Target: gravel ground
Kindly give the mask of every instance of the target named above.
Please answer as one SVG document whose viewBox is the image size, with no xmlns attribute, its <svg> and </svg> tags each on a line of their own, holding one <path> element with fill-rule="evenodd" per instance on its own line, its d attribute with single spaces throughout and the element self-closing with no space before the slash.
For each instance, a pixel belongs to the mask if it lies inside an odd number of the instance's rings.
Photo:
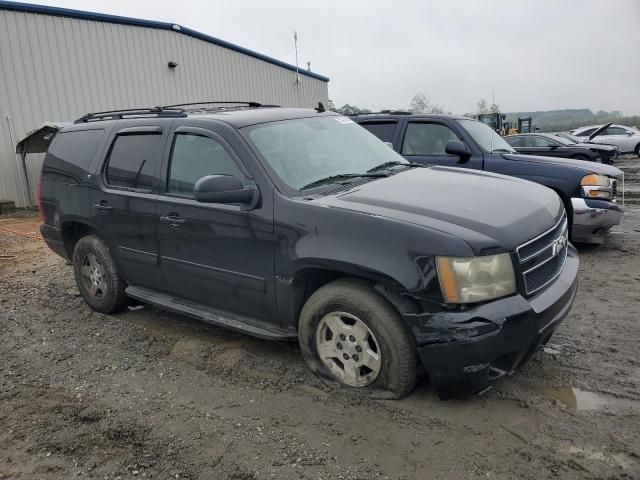
<svg viewBox="0 0 640 480">
<path fill-rule="evenodd" d="M 36 234 L 38 218 L 20 213 L 0 220 L 0 479 L 132 478 L 243 479 L 448 479 L 640 478 L 640 196 L 627 195 L 625 220 L 602 247 L 581 247 L 581 285 L 573 310 L 544 350 L 514 376 L 500 381 L 495 389 L 480 397 L 442 402 L 426 382 L 402 401 L 379 401 L 329 389 L 306 370 L 296 344 L 263 342 L 144 306 L 116 315 L 96 314 L 83 304 L 73 281 L 71 267 L 48 250 Z M 621 161 L 630 193 L 640 188 L 640 159 L 631 158 Z"/>
</svg>

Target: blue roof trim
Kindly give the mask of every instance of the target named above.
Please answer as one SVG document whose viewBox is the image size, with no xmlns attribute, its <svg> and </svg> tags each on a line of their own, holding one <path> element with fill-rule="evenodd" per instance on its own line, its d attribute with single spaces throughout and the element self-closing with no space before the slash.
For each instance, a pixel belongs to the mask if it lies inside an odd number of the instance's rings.
<svg viewBox="0 0 640 480">
<path fill-rule="evenodd" d="M 223 40 L 176 24 L 142 19 L 63 8 L 10 1 L 0 0 L 0 10 L 8 10 L 42 14 L 88 20 L 152 28 L 172 31 L 190 36 L 258 59 L 295 72 L 295 66 Z M 323 81 L 328 82 L 330 78 L 302 69 L 298 69 L 300 74 Z"/>
</svg>

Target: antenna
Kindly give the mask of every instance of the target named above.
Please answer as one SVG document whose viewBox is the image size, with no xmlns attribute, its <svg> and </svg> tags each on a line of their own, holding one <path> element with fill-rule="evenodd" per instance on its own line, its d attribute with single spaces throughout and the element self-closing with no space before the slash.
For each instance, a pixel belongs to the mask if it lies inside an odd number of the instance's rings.
<svg viewBox="0 0 640 480">
<path fill-rule="evenodd" d="M 297 41 L 298 41 L 297 31 L 294 30 L 294 45 L 295 53 L 296 73 L 296 77 L 295 84 L 299 86 L 300 80 L 299 72 L 298 55 Z"/>
</svg>

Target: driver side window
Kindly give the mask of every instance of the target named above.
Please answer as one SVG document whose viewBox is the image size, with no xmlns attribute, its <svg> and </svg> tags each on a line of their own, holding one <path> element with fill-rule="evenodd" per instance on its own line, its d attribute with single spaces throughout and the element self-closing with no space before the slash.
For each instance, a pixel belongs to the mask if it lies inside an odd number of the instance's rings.
<svg viewBox="0 0 640 480">
<path fill-rule="evenodd" d="M 431 123 L 421 123 L 411 122 L 407 127 L 402 148 L 402 155 L 447 155 L 445 151 L 447 142 L 451 140 L 459 140 L 456 134 L 449 128 L 443 124 Z"/>
<path fill-rule="evenodd" d="M 538 136 L 530 136 L 528 137 L 527 138 L 527 146 L 532 147 L 549 147 L 555 145 L 555 143 L 546 138 Z"/>
<path fill-rule="evenodd" d="M 221 144 L 212 138 L 192 133 L 177 133 L 174 138 L 167 189 L 171 193 L 192 196 L 195 184 L 200 178 L 209 175 L 229 175 L 243 178 L 244 176 L 233 159 Z"/>
</svg>

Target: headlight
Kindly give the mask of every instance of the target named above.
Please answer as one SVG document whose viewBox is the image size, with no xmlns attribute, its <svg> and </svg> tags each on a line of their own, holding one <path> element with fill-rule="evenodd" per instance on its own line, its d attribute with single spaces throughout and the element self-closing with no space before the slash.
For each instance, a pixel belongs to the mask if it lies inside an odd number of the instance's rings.
<svg viewBox="0 0 640 480">
<path fill-rule="evenodd" d="M 511 259 L 508 253 L 468 258 L 446 257 L 436 257 L 439 281 L 445 301 L 449 303 L 471 303 L 485 301 L 509 295 L 516 291 L 515 276 Z"/>
<path fill-rule="evenodd" d="M 593 198 L 612 199 L 611 179 L 604 175 L 594 174 L 590 174 L 582 177 L 581 183 L 584 197 L 589 198 Z"/>
</svg>

